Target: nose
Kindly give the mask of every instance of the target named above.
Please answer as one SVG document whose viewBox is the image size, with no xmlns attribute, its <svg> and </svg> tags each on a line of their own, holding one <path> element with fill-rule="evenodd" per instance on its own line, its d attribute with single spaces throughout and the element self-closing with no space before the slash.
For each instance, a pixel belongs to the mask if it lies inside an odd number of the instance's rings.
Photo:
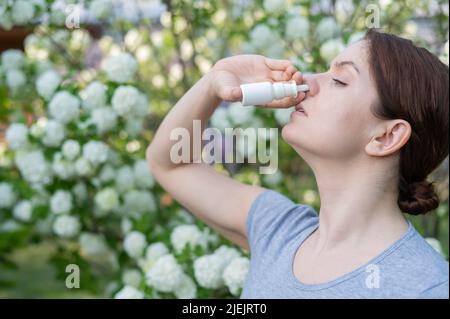
<svg viewBox="0 0 450 319">
<path fill-rule="evenodd" d="M 315 74 L 304 74 L 303 77 L 303 83 L 308 85 L 309 86 L 309 90 L 306 95 L 308 97 L 312 97 L 318 94 L 320 90 L 319 81 L 318 83 L 317 75 Z"/>
</svg>

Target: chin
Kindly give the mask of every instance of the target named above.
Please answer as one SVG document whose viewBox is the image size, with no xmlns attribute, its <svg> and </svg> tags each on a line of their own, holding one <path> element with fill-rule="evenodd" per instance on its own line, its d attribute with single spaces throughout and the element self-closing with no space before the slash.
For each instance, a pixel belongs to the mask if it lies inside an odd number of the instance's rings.
<svg viewBox="0 0 450 319">
<path fill-rule="evenodd" d="M 289 122 L 284 126 L 283 127 L 281 131 L 281 136 L 283 140 L 287 143 L 291 145 L 295 142 L 295 138 L 298 137 L 299 132 L 298 131 L 296 127 L 293 123 Z"/>
</svg>

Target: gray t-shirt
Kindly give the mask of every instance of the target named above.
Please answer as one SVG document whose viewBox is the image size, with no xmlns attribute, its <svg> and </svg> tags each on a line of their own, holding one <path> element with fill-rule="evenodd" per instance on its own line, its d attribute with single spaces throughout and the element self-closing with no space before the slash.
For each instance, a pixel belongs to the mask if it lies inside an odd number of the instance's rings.
<svg viewBox="0 0 450 319">
<path fill-rule="evenodd" d="M 285 196 L 273 190 L 265 190 L 257 196 L 250 208 L 246 224 L 250 251 L 250 267 L 240 299 L 250 299 L 333 298 L 449 298 L 449 264 L 441 255 L 432 248 L 410 223 L 407 232 L 393 244 L 366 264 L 331 281 L 319 284 L 304 284 L 294 275 L 293 268 L 294 257 L 301 244 L 318 226 L 318 214 L 311 206 L 295 203 Z"/>
</svg>

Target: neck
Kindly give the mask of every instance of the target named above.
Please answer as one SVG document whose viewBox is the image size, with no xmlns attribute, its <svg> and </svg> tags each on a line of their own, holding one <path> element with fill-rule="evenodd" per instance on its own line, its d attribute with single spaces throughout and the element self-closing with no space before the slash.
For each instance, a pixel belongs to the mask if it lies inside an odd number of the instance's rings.
<svg viewBox="0 0 450 319">
<path fill-rule="evenodd" d="M 383 165 L 381 160 L 374 161 L 367 165 L 367 158 L 364 164 L 357 160 L 351 162 L 347 160 L 339 165 L 337 161 L 317 164 L 313 167 L 320 195 L 321 206 L 319 214 L 319 227 L 316 232 L 315 246 L 318 251 L 329 251 L 341 246 L 346 248 L 350 245 L 354 247 L 374 247 L 375 250 L 384 247 L 393 242 L 406 232 L 408 225 L 406 220 L 397 205 L 398 190 L 397 189 L 397 175 L 387 176 L 386 172 L 395 171 Z"/>
</svg>

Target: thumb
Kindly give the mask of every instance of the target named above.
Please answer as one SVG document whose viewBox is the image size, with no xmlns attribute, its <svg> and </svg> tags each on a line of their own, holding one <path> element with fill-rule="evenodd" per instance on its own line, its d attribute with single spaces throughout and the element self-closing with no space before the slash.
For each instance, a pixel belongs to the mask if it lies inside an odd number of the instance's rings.
<svg viewBox="0 0 450 319">
<path fill-rule="evenodd" d="M 232 86 L 227 86 L 222 88 L 222 96 L 223 100 L 228 101 L 236 102 L 237 101 L 241 101 L 242 99 L 242 91 L 240 87 Z"/>
</svg>

